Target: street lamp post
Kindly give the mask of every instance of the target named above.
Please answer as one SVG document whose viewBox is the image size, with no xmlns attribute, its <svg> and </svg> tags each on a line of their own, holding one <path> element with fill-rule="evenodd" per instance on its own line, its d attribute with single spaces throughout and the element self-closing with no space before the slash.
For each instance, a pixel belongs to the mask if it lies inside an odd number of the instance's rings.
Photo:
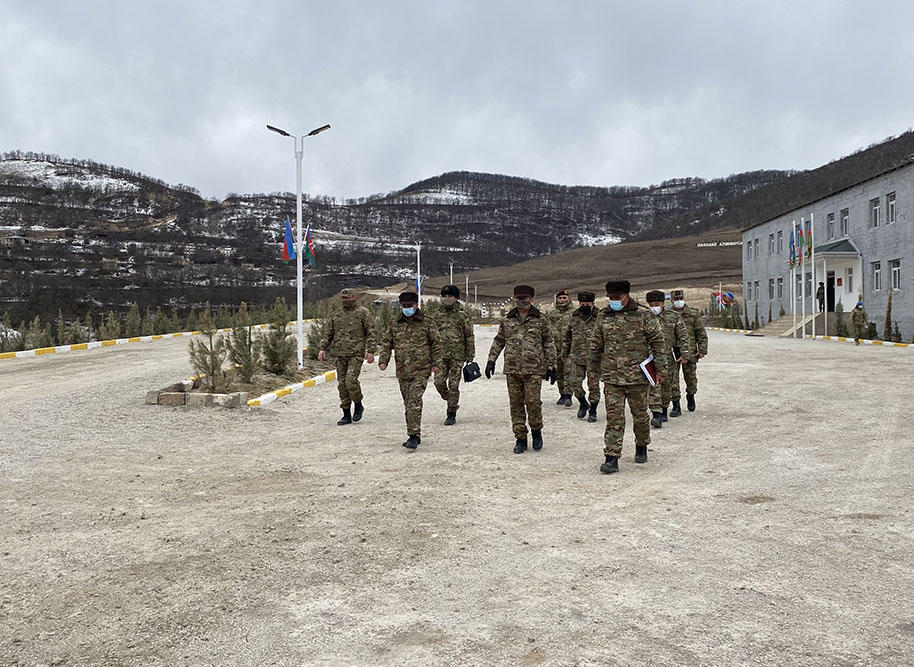
<svg viewBox="0 0 914 667">
<path fill-rule="evenodd" d="M 416 286 L 417 292 L 418 304 L 421 308 L 421 294 L 422 290 L 421 271 L 421 242 L 417 242 L 416 246 L 417 256 Z"/>
<path fill-rule="evenodd" d="M 296 162 L 296 214 L 297 226 L 296 255 L 297 277 L 297 358 L 298 368 L 303 369 L 303 321 L 302 317 L 303 303 L 303 266 L 301 249 L 303 245 L 302 232 L 302 162 L 304 141 L 306 137 L 314 136 L 331 128 L 330 124 L 326 124 L 311 131 L 304 135 L 296 136 L 274 126 L 266 125 L 267 129 L 283 136 L 293 138 Z"/>
<path fill-rule="evenodd" d="M 455 261 L 452 259 L 450 259 L 449 262 L 450 273 L 450 277 L 449 284 L 453 284 L 454 283 L 453 274 L 453 268 Z"/>
</svg>

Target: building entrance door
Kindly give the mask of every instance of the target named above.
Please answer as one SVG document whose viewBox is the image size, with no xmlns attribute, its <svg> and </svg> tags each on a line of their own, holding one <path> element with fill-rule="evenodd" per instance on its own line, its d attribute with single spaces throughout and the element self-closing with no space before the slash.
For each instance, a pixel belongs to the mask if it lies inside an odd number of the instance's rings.
<svg viewBox="0 0 914 667">
<path fill-rule="evenodd" d="M 835 271 L 828 271 L 826 281 L 826 308 L 828 312 L 834 312 L 835 306 Z"/>
</svg>

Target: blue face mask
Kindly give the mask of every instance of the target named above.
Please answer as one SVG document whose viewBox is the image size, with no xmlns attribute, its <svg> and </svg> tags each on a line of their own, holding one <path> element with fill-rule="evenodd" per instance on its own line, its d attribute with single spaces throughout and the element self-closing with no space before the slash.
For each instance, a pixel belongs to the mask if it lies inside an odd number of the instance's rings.
<svg viewBox="0 0 914 667">
<path fill-rule="evenodd" d="M 410 317 L 414 315 L 416 311 L 416 307 L 410 307 L 408 308 L 405 307 L 401 308 L 403 315 L 407 317 Z"/>
<path fill-rule="evenodd" d="M 609 304 L 610 308 L 614 311 L 621 311 L 623 307 L 623 304 L 621 300 L 615 301 L 610 299 Z"/>
</svg>

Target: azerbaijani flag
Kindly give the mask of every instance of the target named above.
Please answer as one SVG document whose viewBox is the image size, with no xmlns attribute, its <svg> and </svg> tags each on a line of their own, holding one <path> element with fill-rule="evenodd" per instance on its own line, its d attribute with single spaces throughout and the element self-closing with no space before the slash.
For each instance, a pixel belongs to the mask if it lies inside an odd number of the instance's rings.
<svg viewBox="0 0 914 667">
<path fill-rule="evenodd" d="M 416 290 L 418 295 L 421 295 L 423 289 L 424 283 L 420 281 L 420 277 L 418 276 L 417 275 L 416 282 Z"/>
<path fill-rule="evenodd" d="M 735 295 L 731 292 L 714 292 L 711 294 L 717 298 L 717 304 L 721 307 L 725 307 L 731 305 L 735 297 Z"/>
<path fill-rule="evenodd" d="M 304 249 L 305 253 L 305 258 L 310 266 L 314 267 L 316 264 L 316 259 L 313 241 L 310 234 L 310 223 L 306 229 Z"/>
<path fill-rule="evenodd" d="M 806 221 L 806 258 L 809 259 L 812 257 L 813 247 L 812 248 L 813 240 L 811 225 L 811 221 Z"/>
<path fill-rule="evenodd" d="M 291 228 L 289 217 L 286 217 L 282 255 L 282 260 L 286 263 L 296 258 L 294 241 Z"/>
<path fill-rule="evenodd" d="M 798 230 L 798 240 L 797 263 L 802 264 L 804 249 L 805 240 L 804 238 L 802 222 Z"/>
<path fill-rule="evenodd" d="M 795 237 L 795 230 L 792 230 L 789 241 L 789 268 L 793 269 L 796 265 L 797 261 L 797 257 Z"/>
</svg>

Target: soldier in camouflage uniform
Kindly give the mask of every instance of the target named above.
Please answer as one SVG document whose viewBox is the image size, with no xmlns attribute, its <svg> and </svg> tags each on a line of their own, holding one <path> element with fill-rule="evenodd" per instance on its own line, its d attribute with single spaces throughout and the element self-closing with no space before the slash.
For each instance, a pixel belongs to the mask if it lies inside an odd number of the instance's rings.
<svg viewBox="0 0 914 667">
<path fill-rule="evenodd" d="M 596 422 L 597 418 L 596 413 L 600 398 L 599 387 L 590 387 L 586 398 L 582 385 L 587 381 L 587 363 L 590 351 L 590 339 L 597 317 L 597 311 L 594 306 L 595 296 L 594 292 L 579 292 L 577 296 L 580 307 L 573 312 L 564 337 L 560 358 L 569 368 L 570 386 L 579 403 L 578 418 L 582 419 L 586 416 L 588 422 Z"/>
<path fill-rule="evenodd" d="M 858 301 L 855 307 L 851 312 L 851 316 L 854 333 L 855 345 L 859 345 L 866 332 L 869 323 L 867 314 L 863 306 L 862 301 Z"/>
<path fill-rule="evenodd" d="M 685 325 L 687 334 L 689 338 L 688 357 L 692 360 L 681 362 L 682 374 L 686 382 L 686 390 L 687 406 L 689 411 L 696 411 L 695 396 L 697 392 L 697 362 L 708 354 L 708 337 L 702 319 L 698 310 L 686 305 L 683 290 L 678 289 L 671 292 L 671 299 L 674 310 L 680 314 Z M 673 408 L 669 416 L 674 417 L 681 415 L 679 374 L 677 370 L 672 386 L 672 396 Z"/>
<path fill-rule="evenodd" d="M 552 335 L 557 347 L 557 352 L 563 343 L 566 331 L 570 323 L 572 314 L 575 310 L 572 306 L 567 289 L 560 289 L 555 296 L 555 308 L 546 314 L 552 331 Z M 564 361 L 559 357 L 556 364 L 557 382 L 560 395 L 556 405 L 572 406 L 572 393 L 570 377 L 571 364 L 566 365 Z"/>
<path fill-rule="evenodd" d="M 690 344 L 685 325 L 679 313 L 665 307 L 665 294 L 657 289 L 646 293 L 646 300 L 651 311 L 658 317 L 665 338 L 665 352 L 657 361 L 657 367 L 663 376 L 662 384 L 651 388 L 649 396 L 649 406 L 652 414 L 651 425 L 655 428 L 662 428 L 662 422 L 668 421 L 668 408 L 671 399 L 673 378 L 679 376 L 679 364 L 693 359 L 689 352 Z"/>
<path fill-rule="evenodd" d="M 453 426 L 456 422 L 456 414 L 459 407 L 459 385 L 462 378 L 462 370 L 464 365 L 473 361 L 475 354 L 475 340 L 472 319 L 468 310 L 458 302 L 460 295 L 459 287 L 453 285 L 445 285 L 441 291 L 441 307 L 432 318 L 437 326 L 443 349 L 443 365 L 439 374 L 435 378 L 435 386 L 440 395 L 447 403 L 447 415 L 444 424 Z"/>
<path fill-rule="evenodd" d="M 600 467 L 601 473 L 618 473 L 618 459 L 621 454 L 625 424 L 624 407 L 627 399 L 632 418 L 636 449 L 635 463 L 647 462 L 647 448 L 650 441 L 650 429 L 648 409 L 648 392 L 650 385 L 639 364 L 653 353 L 655 360 L 662 355 L 666 345 L 659 321 L 649 310 L 642 308 L 630 297 L 630 283 L 626 280 L 613 280 L 605 283 L 610 302 L 608 307 L 600 311 L 593 331 L 587 370 L 589 386 L 594 387 L 603 379 L 607 423 L 604 438 L 605 461 Z"/>
<path fill-rule="evenodd" d="M 363 396 L 359 380 L 363 360 L 373 364 L 376 346 L 371 313 L 364 307 L 356 305 L 357 296 L 356 289 L 346 288 L 341 291 L 341 309 L 332 313 L 325 322 L 325 329 L 318 355 L 320 362 L 325 359 L 328 351 L 335 357 L 336 363 L 337 383 L 343 416 L 336 424 L 343 425 L 360 421 L 363 414 Z M 354 411 L 349 412 L 354 401 Z"/>
<path fill-rule="evenodd" d="M 416 450 L 421 441 L 422 397 L 427 386 L 429 376 L 433 373 L 437 376 L 442 365 L 442 349 L 437 327 L 418 307 L 418 295 L 412 291 L 399 294 L 401 314 L 382 335 L 379 369 L 385 371 L 391 358 L 392 350 L 396 357 L 396 373 L 405 407 L 405 416 L 408 438 L 402 445 L 408 449 Z"/>
<path fill-rule="evenodd" d="M 514 453 L 519 454 L 527 450 L 527 422 L 530 426 L 533 449 L 538 451 L 543 447 L 542 431 L 543 425 L 541 391 L 542 380 L 547 377 L 553 385 L 556 381 L 556 349 L 551 329 L 545 316 L 533 305 L 534 289 L 526 284 L 514 287 L 515 305 L 500 322 L 499 330 L 491 346 L 485 370 L 486 377 L 490 379 L 494 372 L 496 361 L 503 349 L 505 353 L 504 368 L 508 391 L 512 427 L 516 440 Z"/>
</svg>

